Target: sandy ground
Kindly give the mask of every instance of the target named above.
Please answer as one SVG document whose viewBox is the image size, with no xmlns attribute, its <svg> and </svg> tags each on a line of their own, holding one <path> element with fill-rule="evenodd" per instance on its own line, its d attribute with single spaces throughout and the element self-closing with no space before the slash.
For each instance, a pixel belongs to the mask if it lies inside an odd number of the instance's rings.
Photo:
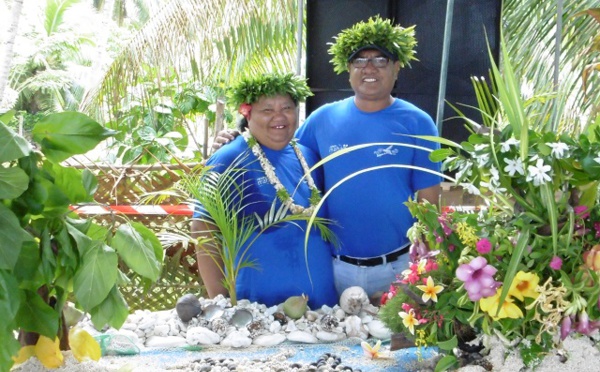
<svg viewBox="0 0 600 372">
<path fill-rule="evenodd" d="M 200 352 L 144 351 L 139 355 L 123 357 L 105 356 L 98 362 L 77 362 L 69 353 L 65 353 L 65 363 L 63 367 L 51 370 L 45 369 L 36 359 L 32 359 L 19 366 L 13 367 L 13 372 L 46 371 L 69 372 L 106 372 L 110 371 L 127 372 L 190 371 L 199 371 L 201 367 L 198 361 L 211 357 L 238 361 L 236 371 L 277 371 L 295 370 L 289 367 L 292 362 L 307 362 L 323 351 L 318 345 L 287 347 L 283 344 L 263 355 L 257 354 L 257 349 L 248 349 L 236 350 L 232 353 L 224 349 L 208 349 Z M 374 371 L 432 371 L 434 364 L 433 359 L 436 353 L 430 352 L 422 363 L 416 362 L 416 349 L 407 349 L 394 351 L 389 354 L 390 359 L 368 360 L 362 355 L 359 345 L 330 345 L 327 350 L 342 356 L 342 363 L 356 369 L 360 368 L 363 372 Z M 587 337 L 571 338 L 564 341 L 564 351 L 548 354 L 535 369 L 536 372 L 584 372 L 600 371 L 600 351 L 594 341 Z M 502 372 L 525 371 L 522 360 L 516 355 L 507 351 L 501 344 L 493 344 L 483 364 L 492 370 Z M 468 365 L 457 370 L 463 372 L 474 372 L 487 371 L 483 366 Z M 215 367 L 212 371 L 225 371 Z M 299 371 L 307 370 L 299 367 Z"/>
</svg>

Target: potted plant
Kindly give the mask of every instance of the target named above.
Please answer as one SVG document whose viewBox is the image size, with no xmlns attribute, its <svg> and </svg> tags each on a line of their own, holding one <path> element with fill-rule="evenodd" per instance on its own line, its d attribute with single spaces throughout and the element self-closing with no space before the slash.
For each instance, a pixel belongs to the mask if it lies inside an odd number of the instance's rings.
<svg viewBox="0 0 600 372">
<path fill-rule="evenodd" d="M 35 145 L 29 143 L 6 126 L 15 112 L 8 112 L 0 117 L 0 215 L 0 316 L 3 320 L 0 326 L 0 369 L 8 371 L 21 344 L 21 357 L 36 355 L 49 369 L 62 365 L 62 351 L 72 347 L 75 355 L 83 358 L 92 339 L 78 334 L 73 337 L 86 345 L 69 343 L 69 336 L 63 313 L 67 300 L 74 302 L 78 308 L 90 314 L 93 324 L 98 328 L 109 325 L 119 329 L 128 315 L 127 305 L 119 291 L 119 286 L 129 280 L 119 269 L 119 259 L 133 271 L 150 280 L 157 280 L 162 268 L 163 249 L 159 241 L 149 229 L 138 223 L 123 223 L 118 228 L 101 226 L 74 213 L 70 208 L 81 203 L 92 203 L 97 181 L 91 172 L 65 167 L 60 163 L 73 155 L 86 153 L 106 138 L 116 134 L 81 113 L 67 112 L 49 115 L 38 122 L 32 132 Z M 15 331 L 20 331 L 19 341 L 15 337 Z"/>
</svg>

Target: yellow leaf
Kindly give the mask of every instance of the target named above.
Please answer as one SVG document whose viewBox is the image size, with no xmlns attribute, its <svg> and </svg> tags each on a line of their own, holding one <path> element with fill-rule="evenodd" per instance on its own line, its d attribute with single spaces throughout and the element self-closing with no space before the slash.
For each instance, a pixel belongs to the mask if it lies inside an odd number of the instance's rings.
<svg viewBox="0 0 600 372">
<path fill-rule="evenodd" d="M 20 349 L 18 354 L 17 356 L 13 356 L 12 358 L 15 363 L 15 364 L 19 364 L 23 363 L 31 357 L 35 355 L 35 345 L 27 345 L 29 346 L 24 346 Z"/>
<path fill-rule="evenodd" d="M 76 359 L 81 362 L 91 359 L 97 361 L 101 358 L 101 348 L 97 341 L 86 331 L 80 328 L 74 327 L 69 331 L 69 343 L 73 354 Z"/>
<path fill-rule="evenodd" d="M 54 341 L 53 341 L 47 337 L 41 335 L 35 347 L 35 353 L 37 357 L 44 366 L 48 368 L 57 368 L 63 364 L 63 355 L 61 351 L 60 352 L 59 340 L 57 336 Z"/>
</svg>

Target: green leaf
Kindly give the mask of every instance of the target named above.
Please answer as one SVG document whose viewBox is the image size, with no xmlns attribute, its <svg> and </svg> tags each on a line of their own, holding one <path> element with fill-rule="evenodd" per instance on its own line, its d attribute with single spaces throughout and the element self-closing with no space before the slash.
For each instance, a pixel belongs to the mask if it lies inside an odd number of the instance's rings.
<svg viewBox="0 0 600 372">
<path fill-rule="evenodd" d="M 95 241 L 83 256 L 79 267 L 74 276 L 73 289 L 78 301 L 85 311 L 89 311 L 103 301 L 107 297 L 117 278 L 117 271 L 118 257 L 115 251 L 100 241 Z"/>
<path fill-rule="evenodd" d="M 449 350 L 449 351 L 457 347 L 458 345 L 458 341 L 456 335 L 455 336 L 448 340 L 438 342 L 438 347 L 443 350 Z"/>
<path fill-rule="evenodd" d="M 0 164 L 6 162 L 12 161 L 28 155 L 31 151 L 31 147 L 27 141 L 1 122 L 0 123 Z"/>
<path fill-rule="evenodd" d="M 10 370 L 13 363 L 12 358 L 13 356 L 17 355 L 20 348 L 20 344 L 16 339 L 12 330 L 5 332 L 0 331 L 0 345 L 3 345 L 0 349 L 0 369 L 5 370 Z"/>
<path fill-rule="evenodd" d="M 21 247 L 24 241 L 30 239 L 30 235 L 26 231 L 21 228 L 17 216 L 9 209 L 0 203 L 0 269 L 11 270 L 14 268 L 20 253 Z"/>
<path fill-rule="evenodd" d="M 90 311 L 92 322 L 97 329 L 100 329 L 105 326 L 108 325 L 117 329 L 121 328 L 127 317 L 129 315 L 128 306 L 122 295 L 116 286 L 114 286 L 105 300 L 96 307 Z"/>
<path fill-rule="evenodd" d="M 75 204 L 93 201 L 93 195 L 89 193 L 88 189 L 84 183 L 82 171 L 71 167 L 68 168 L 56 164 L 52 167 L 55 175 L 55 184 L 69 200 L 71 204 Z M 85 181 L 89 183 L 89 179 Z"/>
<path fill-rule="evenodd" d="M 3 320 L 0 324 L 0 334 L 2 334 L 6 331 L 10 331 L 12 332 L 14 320 L 20 306 L 21 301 L 19 291 L 19 284 L 15 278 L 11 273 L 4 270 L 0 270 L 0 316 Z"/>
<path fill-rule="evenodd" d="M 111 243 L 113 247 L 129 268 L 141 275 L 154 281 L 158 279 L 162 268 L 161 264 L 162 258 L 162 247 L 159 242 L 152 232 L 139 223 L 134 223 L 130 224 L 124 224 L 119 227 Z M 161 257 L 161 262 L 156 258 Z M 159 248 L 161 253 L 158 253 Z"/>
<path fill-rule="evenodd" d="M 23 291 L 25 297 L 22 302 L 16 317 L 17 323 L 24 331 L 39 333 L 51 339 L 56 338 L 58 327 L 58 320 L 60 317 L 57 311 L 51 307 L 34 291 Z"/>
<path fill-rule="evenodd" d="M 439 162 L 444 160 L 448 157 L 457 153 L 451 149 L 447 148 L 442 148 L 440 149 L 434 150 L 429 156 L 430 160 L 433 162 Z"/>
<path fill-rule="evenodd" d="M 29 234 L 24 241 L 17 261 L 14 267 L 13 274 L 15 278 L 19 281 L 21 288 L 26 288 L 34 291 L 39 288 L 40 284 L 37 280 L 37 274 L 41 261 L 39 244 Z"/>
<path fill-rule="evenodd" d="M 15 167 L 7 168 L 0 167 L 0 199 L 14 199 L 18 197 L 26 191 L 28 187 L 29 180 L 29 176 L 20 168 Z"/>
<path fill-rule="evenodd" d="M 76 112 L 63 112 L 49 115 L 38 122 L 32 132 L 34 140 L 42 146 L 42 152 L 52 161 L 56 163 L 60 162 L 76 154 L 83 154 L 93 149 L 103 140 L 116 134 L 116 132 L 105 128 L 95 121 L 83 114 Z"/>
<path fill-rule="evenodd" d="M 457 365 L 457 359 L 455 356 L 447 355 L 440 359 L 436 365 L 436 366 L 434 370 L 435 372 L 439 372 L 446 371 Z"/>
</svg>

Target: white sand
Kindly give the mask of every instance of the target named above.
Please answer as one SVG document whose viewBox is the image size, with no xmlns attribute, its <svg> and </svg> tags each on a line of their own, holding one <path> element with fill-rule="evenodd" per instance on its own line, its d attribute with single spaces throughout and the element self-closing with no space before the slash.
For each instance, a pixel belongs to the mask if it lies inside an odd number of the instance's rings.
<svg viewBox="0 0 600 372">
<path fill-rule="evenodd" d="M 151 357 L 140 355 L 128 357 L 104 357 L 98 362 L 88 362 L 80 363 L 75 360 L 70 353 L 66 351 L 64 366 L 57 369 L 49 370 L 43 367 L 36 358 L 32 358 L 23 364 L 13 368 L 13 372 L 55 371 L 60 372 L 107 372 L 111 371 L 126 372 L 190 371 L 191 361 L 199 356 L 186 360 L 173 360 L 169 362 L 168 369 L 158 368 Z M 600 350 L 589 337 L 570 337 L 565 340 L 562 354 L 566 357 L 563 363 L 557 352 L 551 353 L 545 357 L 540 365 L 535 368 L 535 372 L 584 372 L 588 371 L 595 372 L 600 370 Z M 523 370 L 523 361 L 513 353 L 508 353 L 502 345 L 495 344 L 486 358 L 493 366 L 493 371 L 504 372 L 511 372 Z M 278 359 L 274 357 L 260 363 L 247 361 L 240 363 L 239 371 L 268 371 L 271 365 L 274 369 L 285 361 L 285 355 L 279 355 Z M 485 371 L 484 367 L 476 366 L 466 366 L 458 369 L 462 372 L 476 372 Z M 384 360 L 372 361 L 374 371 L 386 368 Z M 423 363 L 423 365 L 415 366 L 415 370 L 426 370 L 431 367 L 430 363 Z M 347 365 L 352 366 L 352 361 L 346 361 Z"/>
</svg>

